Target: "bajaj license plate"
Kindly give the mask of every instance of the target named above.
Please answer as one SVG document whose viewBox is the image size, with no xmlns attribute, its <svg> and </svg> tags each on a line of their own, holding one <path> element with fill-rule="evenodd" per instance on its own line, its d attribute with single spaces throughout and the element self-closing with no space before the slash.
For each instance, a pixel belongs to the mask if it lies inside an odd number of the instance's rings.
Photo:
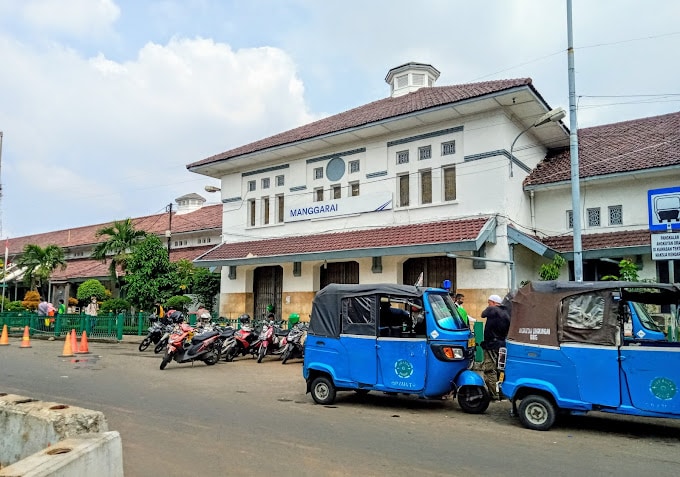
<svg viewBox="0 0 680 477">
<path fill-rule="evenodd" d="M 476 344 L 475 339 L 475 337 L 472 337 L 468 339 L 468 343 L 467 344 L 468 348 L 474 348 Z"/>
</svg>

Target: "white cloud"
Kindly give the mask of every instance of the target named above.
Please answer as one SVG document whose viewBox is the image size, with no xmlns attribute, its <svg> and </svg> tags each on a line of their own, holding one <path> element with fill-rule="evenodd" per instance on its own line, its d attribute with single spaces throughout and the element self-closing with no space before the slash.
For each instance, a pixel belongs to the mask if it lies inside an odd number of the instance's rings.
<svg viewBox="0 0 680 477">
<path fill-rule="evenodd" d="M 22 209 L 10 210 L 6 215 L 8 223 L 20 223 L 20 216 L 47 217 L 41 222 L 21 225 L 22 234 L 62 228 L 60 214 L 69 214 L 69 225 L 93 223 L 91 217 L 102 217 L 102 221 L 153 213 L 178 196 L 201 188 L 208 180 L 186 171 L 187 164 L 253 140 L 311 121 L 315 118 L 307 112 L 303 96 L 304 90 L 293 62 L 287 54 L 276 48 L 259 48 L 232 50 L 230 46 L 205 39 L 174 38 L 166 45 L 146 43 L 134 60 L 118 63 L 102 54 L 86 59 L 72 50 L 60 47 L 42 51 L 0 36 L 0 54 L 7 68 L 20 73 L 17 77 L 0 76 L 0 102 L 4 105 L 0 117 L 5 133 L 3 174 L 6 178 L 5 197 L 19 197 L 27 184 L 41 184 L 34 196 L 39 200 L 23 202 Z M 46 206 L 52 197 L 68 205 L 46 214 Z"/>
<path fill-rule="evenodd" d="M 62 33 L 78 37 L 98 36 L 111 31 L 112 25 L 120 17 L 120 8 L 111 0 L 24 0 L 21 4 L 22 16 L 28 25 L 44 33 Z"/>
</svg>

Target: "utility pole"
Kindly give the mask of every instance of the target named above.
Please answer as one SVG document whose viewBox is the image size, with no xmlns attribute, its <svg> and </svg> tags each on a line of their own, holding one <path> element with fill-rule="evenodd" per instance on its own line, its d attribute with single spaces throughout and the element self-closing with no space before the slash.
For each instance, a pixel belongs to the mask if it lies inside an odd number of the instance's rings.
<svg viewBox="0 0 680 477">
<path fill-rule="evenodd" d="M 2 300 L 0 303 L 0 312 L 4 312 L 5 290 L 7 285 L 6 282 L 6 276 L 8 257 L 8 251 L 7 242 L 6 242 L 4 259 L 3 266 L 2 291 Z M 2 153 L 3 133 L 4 132 L 0 131 L 0 240 L 3 236 L 2 221 L 2 184 L 1 175 Z"/>
<path fill-rule="evenodd" d="M 574 278 L 576 282 L 583 282 L 583 276 L 581 226 L 580 185 L 578 152 L 577 119 L 575 92 L 574 57 L 572 25 L 572 0 L 567 0 L 568 46 L 568 67 L 570 118 L 570 153 L 571 175 L 572 204 L 573 238 Z"/>
<path fill-rule="evenodd" d="M 166 231 L 167 243 L 167 247 L 168 257 L 170 256 L 171 242 L 171 234 L 172 218 L 172 214 L 173 204 L 171 203 L 166 206 L 166 213 L 167 211 L 169 215 L 168 218 L 168 228 Z"/>
</svg>

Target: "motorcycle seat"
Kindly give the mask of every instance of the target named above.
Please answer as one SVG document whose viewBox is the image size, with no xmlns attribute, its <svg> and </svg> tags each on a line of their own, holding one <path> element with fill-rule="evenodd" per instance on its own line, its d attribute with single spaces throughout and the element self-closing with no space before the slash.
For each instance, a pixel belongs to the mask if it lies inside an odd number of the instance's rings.
<svg viewBox="0 0 680 477">
<path fill-rule="evenodd" d="M 198 343 L 205 340 L 209 338 L 211 338 L 220 334 L 218 331 L 211 331 L 209 332 L 203 333 L 199 335 L 194 335 L 194 336 L 191 341 L 193 343 Z"/>
</svg>

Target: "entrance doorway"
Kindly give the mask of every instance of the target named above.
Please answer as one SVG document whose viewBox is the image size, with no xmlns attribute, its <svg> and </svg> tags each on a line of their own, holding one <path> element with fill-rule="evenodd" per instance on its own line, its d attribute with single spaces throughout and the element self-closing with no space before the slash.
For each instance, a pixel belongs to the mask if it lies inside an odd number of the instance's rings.
<svg viewBox="0 0 680 477">
<path fill-rule="evenodd" d="M 270 266 L 266 267 L 259 267 L 255 269 L 253 286 L 254 296 L 254 307 L 253 320 L 260 320 L 265 318 L 268 312 L 268 306 L 272 305 L 274 308 L 274 313 L 277 319 L 284 319 L 281 315 L 283 279 L 283 270 L 281 266 Z"/>
</svg>

